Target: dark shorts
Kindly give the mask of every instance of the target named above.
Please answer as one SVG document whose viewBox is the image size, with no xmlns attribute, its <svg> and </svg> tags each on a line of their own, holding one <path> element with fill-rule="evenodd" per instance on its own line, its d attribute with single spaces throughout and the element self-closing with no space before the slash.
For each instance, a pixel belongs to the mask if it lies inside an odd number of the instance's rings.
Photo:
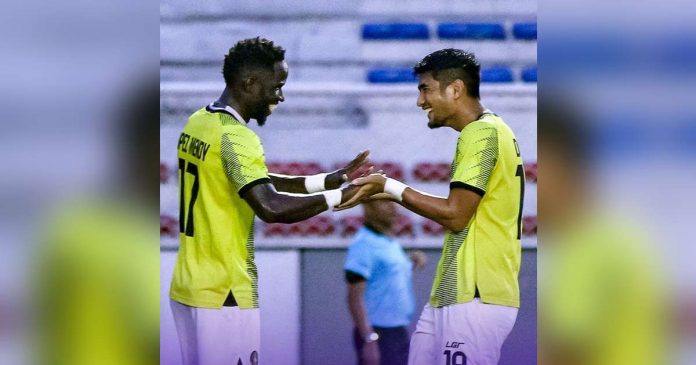
<svg viewBox="0 0 696 365">
<path fill-rule="evenodd" d="M 380 351 L 380 365 L 407 365 L 408 359 L 410 337 L 408 331 L 407 327 L 373 327 L 375 331 L 379 336 L 378 344 Z M 362 365 L 360 358 L 360 352 L 364 341 L 359 336 L 357 329 L 353 330 L 353 339 L 358 359 L 358 365 Z"/>
</svg>

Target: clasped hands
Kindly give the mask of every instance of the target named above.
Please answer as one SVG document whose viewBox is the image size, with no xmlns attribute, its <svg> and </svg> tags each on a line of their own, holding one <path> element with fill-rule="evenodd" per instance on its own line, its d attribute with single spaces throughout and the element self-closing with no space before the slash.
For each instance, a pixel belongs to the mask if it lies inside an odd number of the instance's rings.
<svg viewBox="0 0 696 365">
<path fill-rule="evenodd" d="M 384 188 L 387 178 L 387 177 L 381 170 L 375 173 L 371 173 L 357 178 L 352 181 L 345 192 L 348 198 L 341 204 L 334 209 L 334 211 L 349 209 L 363 202 L 373 200 L 380 200 L 384 199 L 391 200 L 396 200 L 393 196 L 384 192 Z"/>
</svg>

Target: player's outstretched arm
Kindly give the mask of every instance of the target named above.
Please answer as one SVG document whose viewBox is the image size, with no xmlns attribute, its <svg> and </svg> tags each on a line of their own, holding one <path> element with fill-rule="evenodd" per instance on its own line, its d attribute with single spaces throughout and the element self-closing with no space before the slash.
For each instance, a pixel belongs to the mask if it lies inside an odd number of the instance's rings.
<svg viewBox="0 0 696 365">
<path fill-rule="evenodd" d="M 380 174 L 373 174 L 368 176 L 356 179 L 351 183 L 361 187 L 356 194 L 338 207 L 338 209 L 349 208 L 377 194 L 387 193 L 404 207 L 420 215 L 435 221 L 451 231 L 461 231 L 467 226 L 481 199 L 479 194 L 470 190 L 462 188 L 452 188 L 446 198 L 423 193 L 395 180 Z"/>
<path fill-rule="evenodd" d="M 306 176 L 295 176 L 269 173 L 273 185 L 277 191 L 304 194 L 319 192 L 327 190 L 337 189 L 351 177 L 362 166 L 368 162 L 369 151 L 366 150 L 361 152 L 351 161 L 344 167 L 332 172 Z"/>
<path fill-rule="evenodd" d="M 243 193 L 242 197 L 251 207 L 259 218 L 265 222 L 270 223 L 293 223 L 307 219 L 329 209 L 336 207 L 353 196 L 358 190 L 357 186 L 350 185 L 344 188 L 325 191 L 321 193 L 309 194 L 293 194 L 278 192 L 271 183 L 255 185 L 247 191 Z"/>
</svg>

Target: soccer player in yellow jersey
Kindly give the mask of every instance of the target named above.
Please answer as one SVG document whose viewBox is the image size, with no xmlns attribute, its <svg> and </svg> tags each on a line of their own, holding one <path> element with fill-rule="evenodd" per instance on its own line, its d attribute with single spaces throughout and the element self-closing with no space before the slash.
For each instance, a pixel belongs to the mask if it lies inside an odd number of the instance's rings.
<svg viewBox="0 0 696 365">
<path fill-rule="evenodd" d="M 257 364 L 259 360 L 260 324 L 258 304 L 257 271 L 254 259 L 254 215 L 267 222 L 291 223 L 306 219 L 336 206 L 352 196 L 359 189 L 354 186 L 338 189 L 345 180 L 366 161 L 367 152 L 363 152 L 344 168 L 331 173 L 302 177 L 273 175 L 268 173 L 260 139 L 246 124 L 254 118 L 262 126 L 276 105 L 284 101 L 282 89 L 288 76 L 288 66 L 284 59 L 284 49 L 265 39 L 255 38 L 240 41 L 230 49 L 224 60 L 223 73 L 226 86 L 219 99 L 197 111 L 190 117 L 179 138 L 178 157 L 180 196 L 180 246 L 170 290 L 171 305 L 180 341 L 184 364 L 211 365 Z"/>
<path fill-rule="evenodd" d="M 374 174 L 352 181 L 362 189 L 340 208 L 346 208 L 367 197 L 394 199 L 408 209 L 443 225 L 447 230 L 429 302 L 423 310 L 410 344 L 409 365 L 441 364 L 446 365 L 477 364 L 497 364 L 502 344 L 513 327 L 519 306 L 518 275 L 521 257 L 521 217 L 524 186 L 524 172 L 519 149 L 513 133 L 500 117 L 483 107 L 479 97 L 480 66 L 473 54 L 456 49 L 443 49 L 427 56 L 413 68 L 419 79 L 417 105 L 427 112 L 429 128 L 449 127 L 460 133 L 451 169 L 450 191 L 448 197 L 439 197 L 420 192 L 384 175 Z"/>
</svg>

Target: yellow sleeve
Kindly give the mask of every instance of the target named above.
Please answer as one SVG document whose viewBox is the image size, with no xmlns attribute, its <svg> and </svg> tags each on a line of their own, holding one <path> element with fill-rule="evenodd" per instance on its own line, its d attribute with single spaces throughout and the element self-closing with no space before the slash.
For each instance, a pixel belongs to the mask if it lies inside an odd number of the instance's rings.
<svg viewBox="0 0 696 365">
<path fill-rule="evenodd" d="M 221 144 L 221 157 L 224 169 L 228 178 L 240 195 L 243 195 L 248 189 L 257 184 L 262 183 L 271 182 L 268 173 L 263 148 L 259 139 L 253 132 L 245 128 L 234 128 L 223 133 Z"/>
<path fill-rule="evenodd" d="M 485 194 L 492 173 L 498 158 L 499 149 L 498 146 L 498 132 L 496 128 L 488 123 L 482 122 L 474 122 L 464 128 L 460 134 L 458 141 L 456 153 L 452 166 L 451 179 L 450 187 L 453 188 L 457 187 L 466 188 L 475 192 L 482 196 Z"/>
</svg>

